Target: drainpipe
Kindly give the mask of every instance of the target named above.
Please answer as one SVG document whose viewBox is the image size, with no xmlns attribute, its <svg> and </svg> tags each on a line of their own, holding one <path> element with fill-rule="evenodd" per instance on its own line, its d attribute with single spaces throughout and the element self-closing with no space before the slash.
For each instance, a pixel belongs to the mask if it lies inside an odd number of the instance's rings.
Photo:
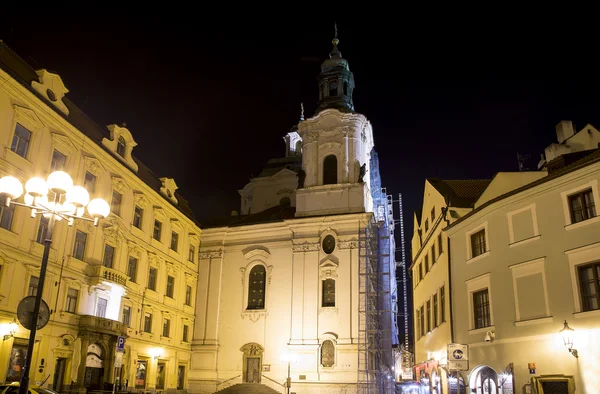
<svg viewBox="0 0 600 394">
<path fill-rule="evenodd" d="M 451 343 L 454 343 L 453 313 L 452 302 L 452 282 L 451 259 L 451 246 L 449 236 L 447 242 L 447 255 L 448 265 L 448 294 L 447 294 L 449 305 L 449 317 L 450 329 Z M 447 204 L 444 209 L 443 218 L 447 225 L 451 224 L 447 216 L 450 205 L 448 200 Z"/>
</svg>

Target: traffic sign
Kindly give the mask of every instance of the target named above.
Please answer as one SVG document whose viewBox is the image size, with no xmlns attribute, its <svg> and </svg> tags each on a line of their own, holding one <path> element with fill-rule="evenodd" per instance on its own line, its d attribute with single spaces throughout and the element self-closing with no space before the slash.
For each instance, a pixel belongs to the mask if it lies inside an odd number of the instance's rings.
<svg viewBox="0 0 600 394">
<path fill-rule="evenodd" d="M 116 368 L 120 368 L 122 367 L 123 359 L 123 354 L 122 352 L 118 352 L 115 354 L 115 358 L 114 367 Z"/>
<path fill-rule="evenodd" d="M 465 361 L 469 359 L 468 354 L 468 345 L 460 344 L 447 344 L 447 356 L 449 361 Z"/>
<path fill-rule="evenodd" d="M 117 342 L 117 352 L 122 352 L 124 351 L 125 341 L 125 337 L 123 336 L 119 336 Z"/>
</svg>

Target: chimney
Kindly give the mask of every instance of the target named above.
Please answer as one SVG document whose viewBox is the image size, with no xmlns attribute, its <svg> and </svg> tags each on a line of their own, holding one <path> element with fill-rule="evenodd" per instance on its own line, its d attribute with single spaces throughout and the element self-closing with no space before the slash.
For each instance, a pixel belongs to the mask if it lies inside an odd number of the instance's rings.
<svg viewBox="0 0 600 394">
<path fill-rule="evenodd" d="M 572 136 L 574 135 L 574 130 L 572 121 L 567 121 L 563 120 L 556 125 L 556 131 L 558 142 L 558 143 L 562 143 Z"/>
</svg>

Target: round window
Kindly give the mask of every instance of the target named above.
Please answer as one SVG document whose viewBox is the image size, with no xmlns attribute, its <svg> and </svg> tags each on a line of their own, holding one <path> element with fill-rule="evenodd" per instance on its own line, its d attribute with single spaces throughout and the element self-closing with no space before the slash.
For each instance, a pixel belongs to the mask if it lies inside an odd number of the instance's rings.
<svg viewBox="0 0 600 394">
<path fill-rule="evenodd" d="M 57 100 L 55 93 L 50 89 L 47 89 L 47 92 L 46 92 L 49 99 L 54 102 L 54 101 L 58 101 Z"/>
<path fill-rule="evenodd" d="M 335 238 L 331 235 L 327 235 L 323 240 L 322 244 L 322 248 L 323 250 L 326 254 L 330 254 L 334 251 L 336 244 Z"/>
</svg>

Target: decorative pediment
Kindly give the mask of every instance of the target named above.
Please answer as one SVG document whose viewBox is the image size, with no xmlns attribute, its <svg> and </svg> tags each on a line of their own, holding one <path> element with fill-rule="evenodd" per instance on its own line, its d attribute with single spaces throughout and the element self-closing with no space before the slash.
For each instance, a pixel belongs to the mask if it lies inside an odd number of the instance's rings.
<svg viewBox="0 0 600 394">
<path fill-rule="evenodd" d="M 174 264 L 173 262 L 167 260 L 165 261 L 166 269 L 167 273 L 175 275 L 179 270 L 179 267 Z"/>
<path fill-rule="evenodd" d="M 15 121 L 21 124 L 27 128 L 34 130 L 38 130 L 44 128 L 45 126 L 35 112 L 30 109 L 16 105 L 14 105 L 13 108 Z"/>
<path fill-rule="evenodd" d="M 331 260 L 332 259 L 325 259 L 319 266 L 320 278 L 323 279 L 328 279 L 337 278 L 337 271 L 339 264 L 339 262 Z"/>
<path fill-rule="evenodd" d="M 144 249 L 134 242 L 132 241 L 127 241 L 128 250 L 130 256 L 140 259 L 143 255 L 145 253 L 145 249 Z"/>
<path fill-rule="evenodd" d="M 248 343 L 244 345 L 239 349 L 246 355 L 249 356 L 257 356 L 261 355 L 264 351 L 263 347 L 257 343 Z"/>
<path fill-rule="evenodd" d="M 244 257 L 248 260 L 254 259 L 258 257 L 262 260 L 266 261 L 271 255 L 267 248 L 263 247 L 252 247 L 249 251 L 247 248 L 244 254 Z"/>
<path fill-rule="evenodd" d="M 51 134 L 54 146 L 58 147 L 58 150 L 62 153 L 66 155 L 70 155 L 72 153 L 77 151 L 77 147 L 74 144 L 66 135 L 53 131 Z"/>
<path fill-rule="evenodd" d="M 186 283 L 190 283 L 195 284 L 197 281 L 198 277 L 197 275 L 190 272 L 185 271 L 184 274 Z"/>
<path fill-rule="evenodd" d="M 148 199 L 142 192 L 138 191 L 134 191 L 134 196 L 135 204 L 140 207 L 140 208 L 145 209 L 150 206 L 150 203 Z"/>
<path fill-rule="evenodd" d="M 97 176 L 98 176 L 103 172 L 105 171 L 105 168 L 97 158 L 90 156 L 85 155 L 87 156 L 84 156 L 85 166 L 86 171 L 88 171 L 93 174 Z"/>
<path fill-rule="evenodd" d="M 174 179 L 172 178 L 171 178 L 164 177 L 159 179 L 162 183 L 160 190 L 161 193 L 175 203 L 179 202 L 175 196 L 175 191 L 179 188 L 176 184 Z"/>
<path fill-rule="evenodd" d="M 121 160 L 126 165 L 137 172 L 138 170 L 138 164 L 133 160 L 132 153 L 133 148 L 137 145 L 130 131 L 126 128 L 126 124 L 124 123 L 120 126 L 113 124 L 107 126 L 110 132 L 110 139 L 106 138 L 102 139 L 102 144 L 116 154 L 114 155 Z"/>
<path fill-rule="evenodd" d="M 103 233 L 105 241 L 109 243 L 114 245 L 118 245 L 122 240 L 124 236 L 122 231 L 120 230 L 118 225 L 110 224 L 108 225 L 103 227 Z"/>
<path fill-rule="evenodd" d="M 89 235 L 93 234 L 95 227 L 92 222 L 83 220 L 76 220 L 74 225 L 76 229 L 86 232 Z"/>
<path fill-rule="evenodd" d="M 148 261 L 150 265 L 156 268 L 159 268 L 162 263 L 164 262 L 164 258 L 161 256 L 153 252 L 148 252 Z"/>
<path fill-rule="evenodd" d="M 17 260 L 9 256 L 5 253 L 1 251 L 0 252 L 0 264 L 5 265 L 9 265 L 17 261 Z"/>
<path fill-rule="evenodd" d="M 126 182 L 120 177 L 112 174 L 111 178 L 112 186 L 114 190 L 121 194 L 124 194 L 128 188 L 128 186 Z"/>
<path fill-rule="evenodd" d="M 68 115 L 69 111 L 63 101 L 63 97 L 70 91 L 65 86 L 60 76 L 45 69 L 41 69 L 36 71 L 40 82 L 32 81 L 32 87 L 61 111 Z"/>
</svg>

